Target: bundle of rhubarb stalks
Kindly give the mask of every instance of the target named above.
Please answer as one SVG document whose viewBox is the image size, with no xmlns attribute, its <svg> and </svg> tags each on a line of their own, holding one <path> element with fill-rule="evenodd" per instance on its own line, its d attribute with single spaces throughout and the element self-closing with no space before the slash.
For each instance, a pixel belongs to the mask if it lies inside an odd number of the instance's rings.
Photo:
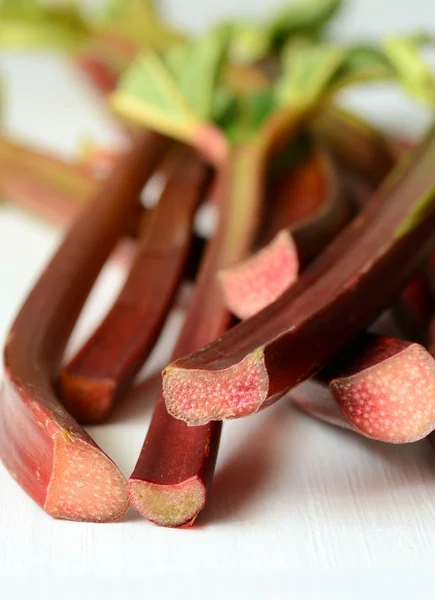
<svg viewBox="0 0 435 600">
<path fill-rule="evenodd" d="M 416 144 L 386 135 L 339 106 L 340 92 L 349 86 L 386 80 L 431 111 L 435 105 L 435 78 L 423 55 L 432 37 L 419 33 L 389 35 L 378 43 L 332 41 L 327 28 L 343 4 L 338 0 L 315 0 L 287 5 L 271 19 L 221 22 L 196 38 L 174 30 L 147 0 L 110 1 L 99 14 L 82 14 L 74 2 L 0 1 L 0 47 L 15 48 L 48 46 L 64 51 L 89 78 L 118 121 L 129 144 L 122 154 L 90 146 L 78 162 L 71 164 L 0 137 L 0 190 L 5 200 L 14 201 L 68 228 L 64 239 L 17 314 L 4 348 L 4 378 L 0 398 L 0 455 L 5 466 L 27 494 L 51 516 L 70 520 L 104 522 L 120 520 L 130 505 L 145 518 L 164 526 L 190 526 L 206 503 L 211 487 L 223 420 L 246 417 L 289 398 L 315 417 L 386 443 L 409 443 L 425 438 L 435 443 L 435 172 L 435 127 Z M 163 370 L 161 389 L 137 464 L 128 481 L 81 426 L 103 422 L 128 391 L 156 343 L 169 313 L 185 288 L 190 289 L 183 328 L 175 344 L 171 363 Z M 103 320 L 71 361 L 64 361 L 64 349 L 95 279 L 115 248 L 121 248 L 128 274 L 124 286 Z M 389 309 L 403 332 L 401 339 L 373 333 L 372 323 Z M 198 211 L 207 206 L 216 214 L 215 232 L 206 237 L 196 229 Z M 140 200 L 151 185 L 159 194 L 152 208 Z"/>
</svg>

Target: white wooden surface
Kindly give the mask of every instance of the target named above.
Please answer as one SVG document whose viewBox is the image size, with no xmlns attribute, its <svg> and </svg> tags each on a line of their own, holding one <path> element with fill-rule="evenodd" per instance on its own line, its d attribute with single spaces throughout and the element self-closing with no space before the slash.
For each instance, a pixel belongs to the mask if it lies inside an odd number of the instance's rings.
<svg viewBox="0 0 435 600">
<path fill-rule="evenodd" d="M 182 598 L 344 598 L 405 598 L 434 592 L 435 534 L 435 456 L 424 442 L 405 447 L 388 447 L 322 425 L 295 411 L 286 399 L 268 411 L 240 422 L 225 425 L 213 491 L 208 507 L 192 530 L 169 530 L 150 525 L 132 512 L 120 523 L 106 526 L 53 521 L 29 500 L 0 464 L 0 597 L 5 599 L 104 598 L 127 596 L 165 598 L 179 593 Z M 88 136 L 110 145 L 117 142 L 116 130 L 82 80 L 59 59 L 44 55 L 20 56 L 0 54 L 0 72 L 7 74 L 6 128 L 10 133 L 66 155 L 74 154 L 81 139 Z M 0 343 L 4 337 L 21 300 L 61 237 L 59 231 L 11 207 L 0 206 Z M 134 466 L 150 417 L 158 380 L 144 387 L 142 397 L 130 398 L 116 410 L 107 426 L 90 428 L 90 432 L 128 476 Z M 338 31 L 345 36 L 435 24 L 433 0 L 406 2 L 390 0 L 361 0 L 354 2 Z M 379 88 L 356 99 L 363 109 L 386 126 L 418 134 L 428 121 L 428 116 L 404 102 L 399 96 Z M 180 22 L 190 22 L 196 27 L 216 9 L 221 13 L 264 4 L 259 0 L 208 2 L 166 0 L 166 4 Z M 121 271 L 113 265 L 106 269 L 74 339 L 82 337 L 107 307 L 122 279 Z M 176 314 L 152 363 L 156 370 L 164 363 L 180 321 Z M 357 102 L 353 93 L 347 101 Z"/>
</svg>

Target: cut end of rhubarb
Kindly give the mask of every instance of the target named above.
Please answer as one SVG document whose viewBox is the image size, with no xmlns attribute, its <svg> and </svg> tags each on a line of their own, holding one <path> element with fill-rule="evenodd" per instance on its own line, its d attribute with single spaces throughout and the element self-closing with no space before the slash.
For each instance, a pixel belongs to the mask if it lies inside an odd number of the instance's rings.
<svg viewBox="0 0 435 600">
<path fill-rule="evenodd" d="M 197 477 L 193 477 L 176 485 L 162 485 L 131 478 L 128 483 L 128 492 L 132 506 L 143 517 L 161 526 L 171 527 L 191 526 L 199 513 L 205 505 L 206 490 L 202 481 Z"/>
<path fill-rule="evenodd" d="M 52 476 L 48 487 L 44 510 L 52 517 L 69 520 L 95 522 L 111 522 L 119 520 L 125 513 L 129 506 L 126 481 L 112 461 L 97 448 L 71 434 L 61 430 L 54 438 L 54 460 Z"/>
<path fill-rule="evenodd" d="M 330 384 L 330 389 L 344 417 L 352 427 L 367 437 L 390 443 L 407 443 L 416 441 L 428 435 L 435 427 L 435 361 L 423 347 L 417 344 L 412 344 L 396 354 L 351 376 L 332 380 Z"/>
<path fill-rule="evenodd" d="M 215 370 L 187 369 L 180 367 L 175 363 L 169 365 L 163 373 L 163 391 L 167 409 L 170 414 L 176 418 L 184 421 L 190 425 L 202 425 L 214 420 L 223 420 L 244 417 L 259 411 L 267 397 L 268 389 L 268 376 L 264 360 L 264 354 L 262 349 L 247 355 L 242 361 L 225 369 Z"/>
<path fill-rule="evenodd" d="M 246 319 L 252 316 L 273 302 L 295 282 L 298 276 L 299 263 L 296 246 L 289 231 L 283 230 L 264 248 L 251 257 L 239 264 L 221 271 L 220 278 L 226 305 L 229 310 L 240 319 Z"/>
<path fill-rule="evenodd" d="M 90 424 L 100 423 L 107 418 L 113 406 L 115 390 L 115 382 L 110 379 L 91 379 L 63 372 L 60 377 L 59 381 L 61 398 L 64 405 L 68 411 L 79 423 Z"/>
</svg>

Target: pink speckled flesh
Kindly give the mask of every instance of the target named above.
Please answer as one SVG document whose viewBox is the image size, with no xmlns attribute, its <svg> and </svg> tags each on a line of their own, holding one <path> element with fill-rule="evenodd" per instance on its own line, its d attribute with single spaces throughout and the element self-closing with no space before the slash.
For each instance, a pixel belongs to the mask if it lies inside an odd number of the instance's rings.
<svg viewBox="0 0 435 600">
<path fill-rule="evenodd" d="M 102 522 L 115 521 L 122 517 L 128 508 L 127 485 L 124 478 L 112 462 L 99 449 L 64 431 L 60 431 L 54 438 L 54 460 L 52 477 L 48 489 L 44 509 L 53 517 L 72 520 Z"/>
<path fill-rule="evenodd" d="M 222 420 L 241 417 L 257 412 L 267 398 L 268 386 L 268 376 L 264 361 L 264 356 L 262 350 L 247 355 L 241 362 L 225 369 L 217 370 L 183 369 L 175 364 L 168 367 L 164 373 L 163 380 L 163 392 L 168 412 L 176 418 L 180 419 L 191 425 L 201 425 L 213 420 Z"/>
<path fill-rule="evenodd" d="M 245 261 L 233 267 L 223 270 L 220 275 L 221 283 L 226 304 L 229 310 L 239 318 L 244 319 L 249 318 L 273 302 L 297 280 L 299 265 L 296 247 L 292 237 L 288 231 L 283 230 L 264 248 Z"/>
<path fill-rule="evenodd" d="M 435 427 L 435 362 L 431 355 L 420 345 L 412 344 L 397 354 L 388 358 L 377 364 L 348 377 L 331 380 L 330 390 L 337 402 L 344 417 L 352 427 L 368 437 L 390 443 L 406 443 L 418 440 L 429 434 Z"/>
<path fill-rule="evenodd" d="M 138 513 L 147 519 L 161 526 L 172 527 L 179 527 L 185 525 L 191 525 L 204 506 L 206 497 L 206 490 L 201 480 L 197 477 L 192 477 L 175 485 L 162 485 L 137 479 L 130 479 L 128 485 L 128 492 L 132 506 Z"/>
</svg>

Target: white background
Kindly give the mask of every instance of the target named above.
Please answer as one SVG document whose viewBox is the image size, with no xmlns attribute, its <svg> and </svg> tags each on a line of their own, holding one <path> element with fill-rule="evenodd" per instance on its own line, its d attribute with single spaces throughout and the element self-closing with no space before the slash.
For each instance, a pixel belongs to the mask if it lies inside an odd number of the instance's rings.
<svg viewBox="0 0 435 600">
<path fill-rule="evenodd" d="M 240 422 L 225 425 L 212 496 L 204 513 L 192 530 L 169 530 L 156 527 L 130 512 L 121 523 L 106 526 L 53 521 L 31 502 L 0 464 L 0 597 L 5 599 L 102 598 L 109 600 L 135 593 L 135 597 L 244 598 L 382 598 L 404 598 L 434 593 L 435 541 L 435 457 L 426 442 L 402 447 L 385 446 L 320 424 L 295 411 L 286 399 L 268 411 Z M 10 134 L 68 156 L 75 154 L 82 139 L 90 138 L 112 146 L 120 139 L 113 124 L 85 83 L 63 59 L 42 54 L 30 56 L 1 53 L 0 68 L 7 80 L 6 129 Z M 0 206 L 0 338 L 2 342 L 19 303 L 60 239 L 61 232 L 7 205 Z M 435 6 L 433 0 L 359 0 L 352 3 L 335 31 L 342 37 L 374 35 L 391 30 L 435 27 Z M 108 425 L 90 428 L 90 433 L 129 476 L 146 432 L 159 380 L 144 385 L 141 396 L 131 397 L 115 411 Z M 388 128 L 418 134 L 430 120 L 428 115 L 405 102 L 399 95 L 381 88 L 346 98 Z M 164 5 L 179 23 L 198 28 L 215 15 L 244 14 L 252 7 L 259 14 L 267 5 L 259 0 L 165 0 Z M 75 340 L 83 336 L 107 306 L 123 276 L 119 269 L 113 265 L 105 270 Z M 175 318 L 151 363 L 157 371 L 164 364 L 179 321 Z"/>
</svg>

